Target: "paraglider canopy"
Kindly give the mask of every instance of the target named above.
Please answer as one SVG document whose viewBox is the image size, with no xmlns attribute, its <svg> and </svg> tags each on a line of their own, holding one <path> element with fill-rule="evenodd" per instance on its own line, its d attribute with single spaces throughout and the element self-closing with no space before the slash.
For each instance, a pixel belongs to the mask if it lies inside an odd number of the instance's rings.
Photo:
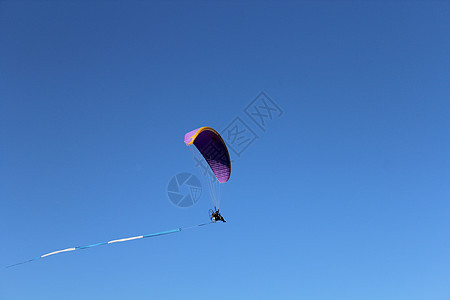
<svg viewBox="0 0 450 300">
<path fill-rule="evenodd" d="M 184 141 L 187 146 L 194 144 L 198 150 L 207 162 L 219 182 L 223 183 L 229 180 L 231 173 L 231 163 L 229 154 L 225 143 L 217 131 L 209 127 L 202 127 L 189 132 L 185 136 Z"/>
</svg>

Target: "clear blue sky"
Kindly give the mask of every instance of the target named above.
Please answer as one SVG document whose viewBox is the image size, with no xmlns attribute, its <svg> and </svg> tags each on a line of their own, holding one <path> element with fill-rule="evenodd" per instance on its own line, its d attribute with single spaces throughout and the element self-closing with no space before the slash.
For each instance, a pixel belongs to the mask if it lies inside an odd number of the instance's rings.
<svg viewBox="0 0 450 300">
<path fill-rule="evenodd" d="M 0 272 L 0 299 L 212 299 L 264 299 L 448 299 L 450 295 L 450 238 L 449 138 L 450 52 L 449 1 L 194 1 L 4 1 L 0 2 L 0 204 L 0 265 L 4 266 L 59 249 L 197 224 L 208 220 L 209 201 L 205 192 L 195 207 L 180 209 L 170 203 L 165 190 L 171 177 L 179 172 L 195 172 L 191 155 L 183 142 L 185 132 L 206 125 L 222 130 L 238 115 L 260 136 L 239 158 L 231 152 L 234 164 L 230 181 L 224 187 L 221 212 L 229 222 L 166 236 L 59 255 Z M 242 111 L 263 90 L 283 109 L 283 115 L 269 123 L 264 133 Z"/>
</svg>

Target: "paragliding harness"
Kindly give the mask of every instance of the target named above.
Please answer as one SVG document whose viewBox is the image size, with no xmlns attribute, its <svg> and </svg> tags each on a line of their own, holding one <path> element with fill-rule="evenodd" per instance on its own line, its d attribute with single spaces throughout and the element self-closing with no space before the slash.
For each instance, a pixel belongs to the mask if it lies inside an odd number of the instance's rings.
<svg viewBox="0 0 450 300">
<path fill-rule="evenodd" d="M 226 222 L 219 212 L 219 209 L 214 208 L 214 210 L 212 209 L 209 210 L 210 216 L 210 218 L 214 223 L 218 221 Z"/>
</svg>

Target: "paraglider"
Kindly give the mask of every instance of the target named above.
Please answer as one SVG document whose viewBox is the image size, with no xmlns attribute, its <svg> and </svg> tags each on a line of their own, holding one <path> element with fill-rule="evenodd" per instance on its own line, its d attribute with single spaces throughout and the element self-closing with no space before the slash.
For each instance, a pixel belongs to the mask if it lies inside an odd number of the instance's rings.
<svg viewBox="0 0 450 300">
<path fill-rule="evenodd" d="M 210 209 L 210 222 L 187 227 L 181 227 L 170 230 L 130 237 L 111 240 L 110 241 L 97 243 L 84 246 L 77 246 L 50 252 L 34 258 L 8 266 L 6 267 L 11 267 L 19 265 L 58 254 L 63 253 L 87 249 L 100 246 L 159 236 L 175 233 L 190 229 L 196 228 L 215 223 L 218 221 L 226 222 L 219 212 L 220 204 L 220 185 L 228 181 L 231 174 L 231 160 L 225 143 L 219 134 L 213 129 L 209 127 L 201 127 L 186 134 L 184 140 L 187 146 L 192 150 L 194 145 L 203 158 L 207 163 L 204 169 L 204 173 L 207 179 L 209 186 L 210 195 L 214 205 L 214 209 Z M 197 161 L 199 164 L 204 162 L 198 159 Z"/>
<path fill-rule="evenodd" d="M 225 143 L 219 133 L 210 127 L 202 127 L 187 133 L 184 138 L 185 144 L 193 151 L 191 145 L 194 145 L 207 163 L 210 169 L 204 168 L 204 172 L 203 174 L 208 184 L 211 198 L 214 206 L 214 210 L 210 209 L 210 219 L 214 222 L 219 221 L 226 222 L 219 212 L 220 206 L 220 185 L 228 181 L 231 174 L 231 162 L 228 150 Z M 202 162 L 197 159 L 198 164 Z M 195 159 L 195 153 L 193 152 L 194 157 Z"/>
</svg>

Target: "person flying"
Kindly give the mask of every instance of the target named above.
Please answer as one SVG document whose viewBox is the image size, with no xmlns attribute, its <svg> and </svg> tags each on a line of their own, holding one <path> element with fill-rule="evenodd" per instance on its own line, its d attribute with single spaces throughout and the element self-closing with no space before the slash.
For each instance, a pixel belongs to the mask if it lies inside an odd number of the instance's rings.
<svg viewBox="0 0 450 300">
<path fill-rule="evenodd" d="M 221 215 L 219 211 L 219 209 L 218 209 L 215 211 L 211 210 L 212 213 L 211 214 L 210 219 L 214 222 L 220 221 L 225 222 L 226 222 L 222 216 Z"/>
</svg>

